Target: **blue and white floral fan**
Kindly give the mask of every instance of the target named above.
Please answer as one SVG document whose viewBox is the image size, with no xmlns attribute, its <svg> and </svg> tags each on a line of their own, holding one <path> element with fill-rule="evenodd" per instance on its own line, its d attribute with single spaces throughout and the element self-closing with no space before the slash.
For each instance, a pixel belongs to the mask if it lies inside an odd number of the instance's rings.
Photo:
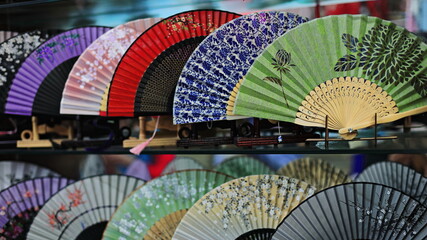
<svg viewBox="0 0 427 240">
<path fill-rule="evenodd" d="M 265 48 L 277 38 L 291 29 L 307 21 L 307 19 L 295 14 L 283 12 L 269 11 L 271 12 L 260 12 L 247 15 L 237 18 L 223 25 L 205 39 L 191 55 L 182 72 L 177 85 L 174 100 L 174 123 L 179 124 L 230 119 L 234 118 L 227 115 L 226 109 L 230 94 L 235 86 L 244 76 L 258 55 L 260 55 Z"/>
</svg>

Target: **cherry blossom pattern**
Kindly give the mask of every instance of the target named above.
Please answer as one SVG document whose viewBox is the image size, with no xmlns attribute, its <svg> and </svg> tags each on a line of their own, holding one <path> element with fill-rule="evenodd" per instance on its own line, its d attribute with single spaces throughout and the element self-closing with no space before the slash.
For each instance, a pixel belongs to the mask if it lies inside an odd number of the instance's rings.
<svg viewBox="0 0 427 240">
<path fill-rule="evenodd" d="M 16 36 L 4 42 L 0 46 L 0 87 L 4 85 L 7 81 L 13 79 L 13 77 L 17 71 L 17 70 L 26 57 L 38 46 L 42 43 L 48 38 L 48 34 L 43 34 L 39 31 L 34 31 L 32 32 L 24 33 Z"/>
<path fill-rule="evenodd" d="M 39 206 L 32 207 L 16 214 L 14 208 L 14 206 L 23 202 L 27 199 L 32 198 L 35 194 L 39 194 L 38 190 L 33 191 L 27 191 L 22 194 L 22 199 L 18 201 L 15 200 L 11 201 L 6 201 L 6 205 L 0 207 L 0 216 L 5 216 L 9 221 L 4 225 L 0 229 L 0 240 L 16 239 L 21 240 L 25 239 L 26 232 L 27 232 L 31 224 L 33 219 L 39 210 Z"/>
<path fill-rule="evenodd" d="M 199 202 L 205 214 L 219 214 L 221 218 L 223 230 L 227 230 L 230 225 L 239 224 L 243 224 L 246 228 L 250 228 L 251 222 L 256 222 L 258 217 L 269 218 L 276 220 L 281 221 L 282 213 L 283 209 L 288 209 L 294 207 L 294 200 L 301 201 L 306 197 L 314 194 L 315 188 L 308 185 L 296 179 L 282 176 L 272 175 L 256 175 L 243 178 L 240 178 L 216 188 L 206 195 Z M 232 222 L 232 216 L 238 217 L 240 222 Z M 277 191 L 272 191 L 272 189 L 277 189 Z M 307 196 L 302 195 L 307 192 Z M 255 212 L 259 212 L 260 216 Z M 280 201 L 275 200 L 280 199 Z"/>
<path fill-rule="evenodd" d="M 73 191 L 67 190 L 67 197 L 70 201 L 66 203 L 61 203 L 59 207 L 56 211 L 48 213 L 49 223 L 53 229 L 54 228 L 55 228 L 59 230 L 65 225 L 66 225 L 71 217 L 70 213 L 72 209 L 73 208 L 85 203 L 83 199 L 83 193 L 80 189 L 76 188 Z"/>
</svg>

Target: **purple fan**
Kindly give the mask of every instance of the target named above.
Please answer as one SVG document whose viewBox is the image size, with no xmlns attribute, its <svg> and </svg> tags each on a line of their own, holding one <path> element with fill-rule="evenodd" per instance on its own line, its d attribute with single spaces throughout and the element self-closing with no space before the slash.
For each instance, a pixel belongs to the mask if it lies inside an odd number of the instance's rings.
<svg viewBox="0 0 427 240">
<path fill-rule="evenodd" d="M 81 53 L 95 40 L 104 33 L 111 29 L 107 27 L 84 27 L 66 31 L 51 38 L 42 44 L 30 54 L 21 66 L 14 78 L 6 102 L 5 112 L 9 114 L 25 115 L 40 114 L 55 115 L 59 114 L 59 108 L 63 89 L 69 73 Z"/>
<path fill-rule="evenodd" d="M 73 181 L 65 178 L 55 177 L 42 177 L 18 183 L 0 192 L 0 239 L 24 239 L 30 227 L 31 222 L 39 210 L 50 197 Z"/>
</svg>

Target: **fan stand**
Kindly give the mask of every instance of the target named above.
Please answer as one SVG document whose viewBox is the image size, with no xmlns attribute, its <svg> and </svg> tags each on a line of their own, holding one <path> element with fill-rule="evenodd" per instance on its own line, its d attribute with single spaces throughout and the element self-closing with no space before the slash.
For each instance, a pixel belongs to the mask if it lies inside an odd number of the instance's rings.
<svg viewBox="0 0 427 240">
<path fill-rule="evenodd" d="M 230 130 L 230 137 L 205 137 L 199 138 L 197 124 L 190 124 L 190 128 L 186 127 L 182 127 L 179 131 L 179 140 L 177 140 L 176 144 L 178 147 L 182 147 L 186 148 L 198 146 L 214 146 L 216 147 L 220 145 L 228 145 L 234 143 L 234 139 L 237 135 L 236 128 L 236 120 L 232 120 L 228 121 L 230 125 L 229 124 Z M 188 136 L 183 136 L 183 132 L 188 132 Z"/>
<path fill-rule="evenodd" d="M 140 116 L 138 119 L 139 121 L 139 137 L 137 138 L 131 137 L 128 139 L 123 141 L 123 148 L 131 148 L 136 146 L 148 140 L 146 136 L 147 125 L 145 117 Z M 149 146 L 153 147 L 160 146 L 175 146 L 178 139 L 178 135 L 174 137 L 157 137 L 153 138 L 149 144 Z M 178 124 L 176 131 L 178 132 L 178 128 L 179 126 Z"/>
<path fill-rule="evenodd" d="M 277 148 L 278 144 L 291 143 L 301 143 L 306 141 L 307 139 L 312 138 L 319 137 L 318 134 L 311 133 L 307 133 L 300 131 L 297 132 L 293 135 L 281 135 L 275 136 L 261 137 L 260 133 L 259 118 L 254 118 L 254 130 L 253 137 L 236 137 L 236 142 L 235 140 L 236 145 L 240 147 L 244 146 L 249 147 L 256 146 L 269 145 L 273 145 Z"/>
<path fill-rule="evenodd" d="M 307 142 L 325 142 L 325 148 L 329 148 L 329 141 L 359 141 L 374 140 L 374 147 L 378 146 L 377 145 L 377 141 L 380 140 L 386 140 L 397 139 L 397 136 L 392 136 L 380 137 L 379 138 L 377 129 L 378 125 L 378 120 L 377 113 L 375 113 L 374 118 L 374 137 L 370 137 L 356 138 L 357 134 L 357 130 L 349 133 L 351 134 L 346 136 L 342 134 L 342 138 L 330 138 L 329 136 L 328 121 L 328 115 L 326 115 L 325 120 L 325 137 L 323 138 L 314 138 L 306 139 Z"/>
<path fill-rule="evenodd" d="M 56 133 L 62 136 L 66 136 L 69 140 L 73 139 L 73 129 L 70 124 L 68 127 L 57 125 L 53 126 L 55 127 L 50 127 L 45 124 L 41 125 L 38 125 L 38 121 L 36 116 L 32 116 L 32 130 L 25 130 L 21 132 L 21 140 L 17 141 L 17 148 L 35 148 L 54 147 L 54 143 L 60 145 L 63 139 L 40 139 L 39 134 Z"/>
</svg>

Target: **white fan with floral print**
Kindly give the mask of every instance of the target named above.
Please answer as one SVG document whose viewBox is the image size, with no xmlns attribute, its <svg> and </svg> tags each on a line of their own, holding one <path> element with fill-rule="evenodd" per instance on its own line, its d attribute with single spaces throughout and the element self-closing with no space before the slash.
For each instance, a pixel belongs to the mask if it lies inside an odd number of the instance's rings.
<svg viewBox="0 0 427 240">
<path fill-rule="evenodd" d="M 119 175 L 101 175 L 83 179 L 72 184 L 63 189 L 50 198 L 37 214 L 32 224 L 26 239 L 40 240 L 61 239 L 67 240 L 72 239 L 84 240 L 89 239 L 100 239 L 107 223 L 119 204 L 134 190 L 145 183 L 145 181 L 137 178 Z"/>
</svg>

